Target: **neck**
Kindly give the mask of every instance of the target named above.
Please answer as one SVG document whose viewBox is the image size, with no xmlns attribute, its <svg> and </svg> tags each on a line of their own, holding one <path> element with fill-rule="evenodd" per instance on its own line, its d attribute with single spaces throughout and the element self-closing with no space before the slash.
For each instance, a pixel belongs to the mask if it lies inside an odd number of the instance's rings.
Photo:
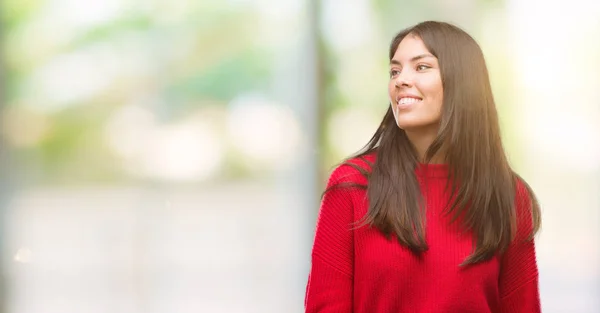
<svg viewBox="0 0 600 313">
<path fill-rule="evenodd" d="M 411 143 L 414 147 L 418 157 L 419 162 L 425 163 L 425 157 L 428 149 L 431 145 L 437 136 L 437 130 L 427 132 L 405 131 L 407 136 Z M 436 164 L 445 163 L 444 153 L 442 151 L 438 151 L 432 158 L 428 163 Z"/>
</svg>

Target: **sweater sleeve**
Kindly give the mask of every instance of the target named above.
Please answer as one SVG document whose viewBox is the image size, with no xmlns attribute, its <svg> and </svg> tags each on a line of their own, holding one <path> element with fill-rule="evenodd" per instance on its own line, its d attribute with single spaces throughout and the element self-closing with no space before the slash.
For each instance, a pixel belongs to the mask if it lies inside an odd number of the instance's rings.
<svg viewBox="0 0 600 313">
<path fill-rule="evenodd" d="M 499 285 L 501 308 L 500 313 L 537 313 L 541 312 L 539 292 L 538 271 L 534 240 L 528 238 L 533 226 L 530 207 L 531 203 L 528 196 L 527 190 L 523 185 L 519 184 L 516 195 L 517 231 L 515 238 L 502 257 L 501 262 L 501 268 L 499 280 Z"/>
<path fill-rule="evenodd" d="M 305 301 L 305 313 L 351 313 L 353 300 L 353 257 L 354 253 L 352 225 L 353 219 L 353 208 L 351 194 L 355 188 L 333 188 L 325 193 L 322 200 L 318 216 L 311 258 L 311 267 L 306 288 Z M 353 174 L 354 169 L 346 165 L 342 165 L 334 170 L 330 177 L 327 187 L 328 188 L 340 183 L 348 183 Z"/>
</svg>

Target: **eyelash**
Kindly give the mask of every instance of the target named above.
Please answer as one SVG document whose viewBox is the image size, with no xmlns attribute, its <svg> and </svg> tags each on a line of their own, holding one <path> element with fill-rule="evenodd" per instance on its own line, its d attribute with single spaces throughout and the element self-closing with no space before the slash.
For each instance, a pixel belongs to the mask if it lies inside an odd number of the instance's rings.
<svg viewBox="0 0 600 313">
<path fill-rule="evenodd" d="M 420 64 L 416 66 L 418 72 L 419 70 L 419 68 L 423 68 L 422 70 L 428 69 L 431 68 L 430 66 L 422 64 Z M 389 75 L 390 73 L 390 77 L 394 77 L 395 76 L 394 73 L 398 73 L 401 71 L 397 70 L 390 70 Z"/>
</svg>

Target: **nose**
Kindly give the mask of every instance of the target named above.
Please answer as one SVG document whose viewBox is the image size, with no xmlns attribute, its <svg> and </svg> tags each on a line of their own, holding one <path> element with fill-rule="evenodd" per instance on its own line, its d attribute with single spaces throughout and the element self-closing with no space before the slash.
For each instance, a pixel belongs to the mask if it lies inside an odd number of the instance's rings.
<svg viewBox="0 0 600 313">
<path fill-rule="evenodd" d="M 398 87 L 408 87 L 412 86 L 412 79 L 410 75 L 409 71 L 403 71 L 399 73 L 395 80 L 395 86 Z"/>
</svg>

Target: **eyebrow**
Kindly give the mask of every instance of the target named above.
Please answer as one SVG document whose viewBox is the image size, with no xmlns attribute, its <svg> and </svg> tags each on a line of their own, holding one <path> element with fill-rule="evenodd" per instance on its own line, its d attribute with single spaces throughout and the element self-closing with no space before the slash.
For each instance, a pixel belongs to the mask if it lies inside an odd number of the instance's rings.
<svg viewBox="0 0 600 313">
<path fill-rule="evenodd" d="M 410 59 L 410 62 L 414 62 L 421 59 L 429 57 L 434 58 L 436 57 L 430 54 L 422 54 L 420 55 L 415 56 Z M 401 65 L 401 64 L 398 60 L 392 59 L 390 62 L 390 64 Z"/>
</svg>

